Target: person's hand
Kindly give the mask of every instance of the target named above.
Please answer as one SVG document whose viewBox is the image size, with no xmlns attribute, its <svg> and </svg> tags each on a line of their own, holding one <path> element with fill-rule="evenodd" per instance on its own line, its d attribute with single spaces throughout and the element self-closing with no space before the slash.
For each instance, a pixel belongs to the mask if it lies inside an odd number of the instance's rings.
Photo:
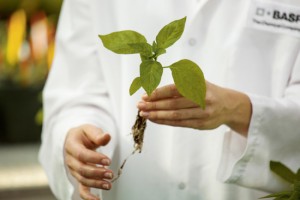
<svg viewBox="0 0 300 200">
<path fill-rule="evenodd" d="M 72 176 L 78 181 L 79 185 L 79 192 L 82 199 L 87 200 L 99 200 L 99 198 L 94 195 L 90 193 L 90 188 L 97 188 L 105 190 L 109 190 L 111 187 L 111 183 L 109 182 L 113 177 L 113 172 L 106 167 L 110 165 L 111 161 L 106 155 L 96 152 L 95 149 L 101 146 L 108 144 L 111 138 L 109 134 L 105 133 L 100 129 L 94 126 L 90 125 L 83 125 L 76 128 L 71 129 L 68 133 L 66 139 L 64 149 L 65 147 L 65 161 L 68 168 Z"/>
<path fill-rule="evenodd" d="M 155 123 L 173 126 L 186 127 L 204 130 L 216 128 L 223 124 L 229 125 L 229 127 L 245 136 L 248 135 L 247 134 L 252 112 L 252 108 L 250 100 L 248 96 L 242 93 L 229 89 L 220 87 L 206 81 L 206 86 L 207 90 L 206 95 L 206 108 L 203 110 L 195 103 L 181 96 L 174 84 L 165 86 L 157 89 L 153 92 L 151 96 L 144 95 L 137 106 L 140 111 L 140 116 L 146 118 Z"/>
</svg>

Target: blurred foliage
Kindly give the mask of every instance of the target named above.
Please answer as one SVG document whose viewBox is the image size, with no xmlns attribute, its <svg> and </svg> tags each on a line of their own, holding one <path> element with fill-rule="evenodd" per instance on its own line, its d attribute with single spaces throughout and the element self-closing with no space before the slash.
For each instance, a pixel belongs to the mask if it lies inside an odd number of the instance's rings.
<svg viewBox="0 0 300 200">
<path fill-rule="evenodd" d="M 56 27 L 60 11 L 62 0 L 0 0 L 0 141 L 8 142 L 39 141 L 43 116 L 41 93 L 48 74 L 49 69 L 52 63 L 55 47 L 55 35 Z"/>
<path fill-rule="evenodd" d="M 11 13 L 20 8 L 24 9 L 28 16 L 30 17 L 34 12 L 38 10 L 42 10 L 46 12 L 48 15 L 55 14 L 55 15 L 59 14 L 62 2 L 62 0 L 0 0 L 0 17 L 5 18 L 5 17 L 9 17 Z"/>
<path fill-rule="evenodd" d="M 0 0 L 0 82 L 0 87 L 15 86 L 25 87 L 37 85 L 43 85 L 46 79 L 47 74 L 52 62 L 55 48 L 54 42 L 56 25 L 57 23 L 61 6 L 63 0 Z"/>
</svg>

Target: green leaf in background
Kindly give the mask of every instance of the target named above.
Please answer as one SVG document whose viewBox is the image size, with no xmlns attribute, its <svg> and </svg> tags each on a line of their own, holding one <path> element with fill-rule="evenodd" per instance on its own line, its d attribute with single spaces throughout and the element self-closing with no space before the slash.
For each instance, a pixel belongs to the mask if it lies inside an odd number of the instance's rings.
<svg viewBox="0 0 300 200">
<path fill-rule="evenodd" d="M 293 192 L 290 198 L 288 199 L 291 200 L 300 200 L 300 181 L 295 181 L 294 186 Z"/>
<path fill-rule="evenodd" d="M 299 181 L 300 181 L 300 169 L 298 169 L 296 175 L 296 180 Z"/>
<path fill-rule="evenodd" d="M 156 37 L 156 39 L 157 47 L 160 48 L 165 49 L 174 44 L 181 36 L 183 32 L 185 27 L 186 17 L 183 18 L 178 20 L 176 20 L 168 24 L 161 29 Z"/>
<path fill-rule="evenodd" d="M 281 197 L 277 197 L 273 200 L 289 200 L 290 198 L 291 197 L 283 196 L 279 196 Z"/>
<path fill-rule="evenodd" d="M 163 72 L 162 64 L 156 61 L 148 60 L 149 61 L 142 62 L 140 66 L 140 70 L 141 84 L 149 96 L 150 96 L 153 91 L 159 84 L 160 83 Z"/>
<path fill-rule="evenodd" d="M 290 169 L 286 166 L 280 162 L 272 161 L 270 161 L 270 169 L 279 176 L 285 180 L 290 183 L 293 183 L 296 177 L 296 174 Z"/>
<path fill-rule="evenodd" d="M 130 95 L 132 95 L 138 90 L 141 88 L 141 82 L 140 77 L 136 77 L 133 81 L 130 87 L 129 91 Z"/>
<path fill-rule="evenodd" d="M 299 168 L 296 174 L 290 169 L 286 166 L 280 162 L 274 161 L 270 161 L 270 169 L 279 176 L 286 181 L 290 183 L 291 183 L 291 190 L 289 191 L 280 192 L 268 195 L 264 197 L 259 198 L 261 199 L 266 198 L 274 198 L 274 200 L 300 200 L 300 170 Z"/>
<path fill-rule="evenodd" d="M 292 192 L 293 191 L 283 191 L 285 192 L 281 192 L 268 195 L 260 198 L 260 199 L 269 198 L 277 198 L 275 199 L 279 198 L 283 199 L 287 199 L 291 196 Z"/>
<path fill-rule="evenodd" d="M 202 71 L 197 64 L 189 60 L 184 59 L 177 62 L 171 65 L 170 67 L 175 84 L 180 94 L 196 103 L 203 109 L 205 108 L 205 107 L 206 86 L 204 76 Z"/>
<path fill-rule="evenodd" d="M 118 54 L 130 54 L 141 53 L 139 48 L 135 48 L 131 45 L 128 44 L 144 43 L 148 43 L 145 37 L 141 34 L 135 31 L 127 30 L 124 31 L 115 32 L 105 35 L 99 35 L 99 37 L 102 41 L 103 45 L 108 49 Z"/>
<path fill-rule="evenodd" d="M 150 44 L 146 43 L 129 43 L 131 44 L 127 44 L 133 49 L 134 49 L 134 51 L 139 53 L 144 56 L 149 57 L 151 57 L 153 53 L 152 52 L 152 46 Z"/>
</svg>

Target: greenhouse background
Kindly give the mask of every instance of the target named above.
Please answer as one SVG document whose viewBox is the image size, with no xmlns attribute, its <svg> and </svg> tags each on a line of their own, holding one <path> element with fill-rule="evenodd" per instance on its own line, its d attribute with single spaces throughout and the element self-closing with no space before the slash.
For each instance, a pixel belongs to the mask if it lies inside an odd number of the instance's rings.
<svg viewBox="0 0 300 200">
<path fill-rule="evenodd" d="M 62 0 L 0 0 L 0 159 L 0 199 L 25 200 L 32 200 L 36 199 L 51 200 L 55 199 L 52 195 L 47 184 L 47 179 L 37 160 L 37 155 L 40 142 L 43 115 L 41 93 L 50 68 L 55 50 L 55 34 L 61 6 Z"/>
</svg>

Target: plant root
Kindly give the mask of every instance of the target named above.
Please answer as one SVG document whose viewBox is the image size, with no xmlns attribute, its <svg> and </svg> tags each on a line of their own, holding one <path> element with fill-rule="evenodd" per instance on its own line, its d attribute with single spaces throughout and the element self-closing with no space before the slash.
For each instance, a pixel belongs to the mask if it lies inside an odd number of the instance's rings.
<svg viewBox="0 0 300 200">
<path fill-rule="evenodd" d="M 136 120 L 132 128 L 132 130 L 131 134 L 133 135 L 134 145 L 134 149 L 132 153 L 126 158 L 125 158 L 118 171 L 118 175 L 112 181 L 111 179 L 111 183 L 115 182 L 121 175 L 122 173 L 122 171 L 126 163 L 128 158 L 137 152 L 141 153 L 142 151 L 144 137 L 144 133 L 146 128 L 146 119 L 140 116 L 139 113 L 141 111 L 138 111 L 138 113 L 136 117 Z"/>
<path fill-rule="evenodd" d="M 146 128 L 146 119 L 140 116 L 138 110 L 138 112 L 135 123 L 132 128 L 132 132 L 134 143 L 134 147 L 137 152 L 138 150 L 140 154 L 141 153 L 143 145 L 144 136 L 144 132 Z"/>
</svg>

